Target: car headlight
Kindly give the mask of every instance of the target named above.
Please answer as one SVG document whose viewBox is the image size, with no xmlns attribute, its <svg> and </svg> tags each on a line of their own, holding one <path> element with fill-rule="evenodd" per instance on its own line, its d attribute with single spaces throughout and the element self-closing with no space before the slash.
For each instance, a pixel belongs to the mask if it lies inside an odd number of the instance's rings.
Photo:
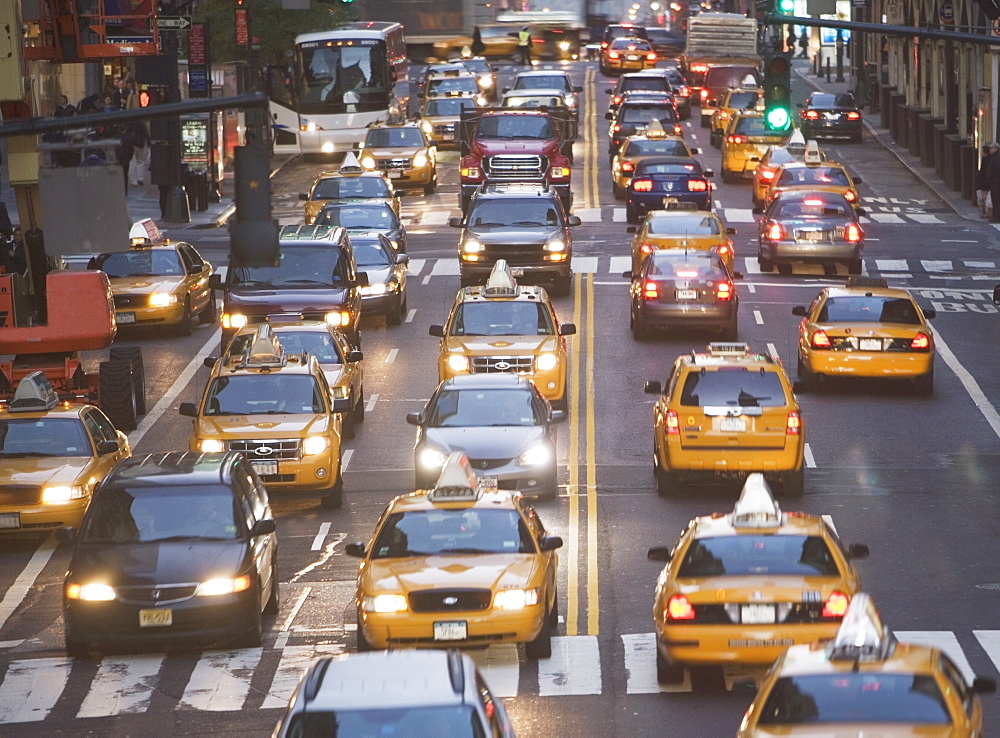
<svg viewBox="0 0 1000 738">
<path fill-rule="evenodd" d="M 536 360 L 536 369 L 540 371 L 548 371 L 556 367 L 558 363 L 558 356 L 554 353 L 543 353 L 538 356 Z"/>
<path fill-rule="evenodd" d="M 42 503 L 48 504 L 57 503 L 65 503 L 75 499 L 82 499 L 85 494 L 83 486 L 54 486 L 43 489 L 42 494 Z"/>
<path fill-rule="evenodd" d="M 308 455 L 314 455 L 322 453 L 327 450 L 329 443 L 327 437 L 317 436 L 311 436 L 304 439 L 302 445 L 303 454 Z"/>
<path fill-rule="evenodd" d="M 420 467 L 433 470 L 440 469 L 444 464 L 448 457 L 445 453 L 437 449 L 429 447 L 425 447 L 420 449 L 417 455 L 417 462 Z"/>
<path fill-rule="evenodd" d="M 491 74 L 485 74 L 480 76 L 478 81 L 481 88 L 486 89 L 492 87 L 493 83 L 493 79 Z"/>
<path fill-rule="evenodd" d="M 112 601 L 116 599 L 116 594 L 114 588 L 106 584 L 100 583 L 92 583 L 82 584 L 72 583 L 66 586 L 65 594 L 68 599 L 87 601 Z"/>
<path fill-rule="evenodd" d="M 208 453 L 220 453 L 225 451 L 225 445 L 223 441 L 215 439 L 203 439 L 198 442 L 198 447 L 201 452 Z"/>
<path fill-rule="evenodd" d="M 535 605 L 540 602 L 540 588 L 533 588 L 531 589 L 521 589 L 505 590 L 497 592 L 494 597 L 494 608 L 508 610 L 516 610 Z"/>
<path fill-rule="evenodd" d="M 574 95 L 570 94 L 566 94 L 564 97 L 565 104 L 569 107 L 574 107 L 576 103 L 576 99 Z"/>
<path fill-rule="evenodd" d="M 179 299 L 178 295 L 171 293 L 162 293 L 158 292 L 150 294 L 148 303 L 150 307 L 163 307 L 178 303 Z"/>
<path fill-rule="evenodd" d="M 234 578 L 217 578 L 199 583 L 195 592 L 196 596 L 216 596 L 244 591 L 250 588 L 251 582 L 249 575 L 246 575 Z"/>
<path fill-rule="evenodd" d="M 484 249 L 482 243 L 472 238 L 467 238 L 462 245 L 463 252 L 468 253 L 481 253 Z"/>
<path fill-rule="evenodd" d="M 315 132 L 319 129 L 316 123 L 312 122 L 308 122 L 300 125 L 300 131 L 309 132 Z"/>
<path fill-rule="evenodd" d="M 433 124 L 428 120 L 423 120 L 421 123 L 421 129 L 427 134 L 431 134 L 433 131 Z"/>
<path fill-rule="evenodd" d="M 459 372 L 466 372 L 469 368 L 469 360 L 466 355 L 458 353 L 453 353 L 448 356 L 447 362 L 448 366 L 452 371 Z"/>
<path fill-rule="evenodd" d="M 569 167 L 552 167 L 552 178 L 566 178 L 570 177 L 571 171 Z"/>
<path fill-rule="evenodd" d="M 481 95 L 477 95 L 475 98 L 477 105 L 481 107 L 486 105 L 488 101 L 485 96 Z"/>
<path fill-rule="evenodd" d="M 374 158 L 370 156 L 365 156 L 361 158 L 360 163 L 364 168 L 370 170 L 374 170 L 376 166 L 376 162 Z"/>
<path fill-rule="evenodd" d="M 349 326 L 351 321 L 350 311 L 332 311 L 325 314 L 324 319 L 328 324 L 340 326 Z"/>
<path fill-rule="evenodd" d="M 568 41 L 559 41 L 559 49 L 564 52 L 568 51 L 571 47 L 571 43 Z"/>
<path fill-rule="evenodd" d="M 552 452 L 549 446 L 540 444 L 521 454 L 518 458 L 516 463 L 520 466 L 539 466 L 544 465 L 550 462 L 552 458 Z"/>
<path fill-rule="evenodd" d="M 361 288 L 361 294 L 367 296 L 374 296 L 383 295 L 390 291 L 390 286 L 384 283 L 376 283 Z"/>
<path fill-rule="evenodd" d="M 248 321 L 247 316 L 239 313 L 229 314 L 223 313 L 221 321 L 223 328 L 230 329 L 238 329 L 247 325 Z"/>
<path fill-rule="evenodd" d="M 419 153 L 414 156 L 413 160 L 412 165 L 417 168 L 423 167 L 427 165 L 429 161 L 427 155 L 423 153 Z"/>
<path fill-rule="evenodd" d="M 373 596 L 365 596 L 363 599 L 363 608 L 366 612 L 383 613 L 389 613 L 406 611 L 408 609 L 407 602 L 405 595 L 397 594 L 384 594 Z"/>
<path fill-rule="evenodd" d="M 566 245 L 563 240 L 558 238 L 554 238 L 549 240 L 545 246 L 545 250 L 555 252 L 561 252 L 565 250 Z"/>
</svg>

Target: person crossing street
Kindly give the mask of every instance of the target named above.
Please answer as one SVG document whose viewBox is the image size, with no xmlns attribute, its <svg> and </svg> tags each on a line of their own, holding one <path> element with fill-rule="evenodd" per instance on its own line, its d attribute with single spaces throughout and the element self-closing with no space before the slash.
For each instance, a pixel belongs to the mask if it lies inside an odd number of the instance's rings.
<svg viewBox="0 0 1000 738">
<path fill-rule="evenodd" d="M 517 46 L 520 63 L 525 66 L 531 66 L 531 37 L 528 26 L 523 26 L 518 33 L 518 41 Z"/>
</svg>

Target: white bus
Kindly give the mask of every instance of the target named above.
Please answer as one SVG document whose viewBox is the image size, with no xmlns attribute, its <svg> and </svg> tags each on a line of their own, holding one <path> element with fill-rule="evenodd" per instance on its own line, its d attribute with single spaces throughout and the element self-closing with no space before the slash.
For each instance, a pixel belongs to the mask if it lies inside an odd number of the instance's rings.
<svg viewBox="0 0 1000 738">
<path fill-rule="evenodd" d="M 296 37 L 293 62 L 286 68 L 269 66 L 267 80 L 275 153 L 296 153 L 319 155 L 342 153 L 355 149 L 364 138 L 367 126 L 379 119 L 385 120 L 389 111 L 398 108 L 406 112 L 409 96 L 407 53 L 402 24 L 381 22 L 356 22 L 331 31 L 303 34 Z"/>
</svg>

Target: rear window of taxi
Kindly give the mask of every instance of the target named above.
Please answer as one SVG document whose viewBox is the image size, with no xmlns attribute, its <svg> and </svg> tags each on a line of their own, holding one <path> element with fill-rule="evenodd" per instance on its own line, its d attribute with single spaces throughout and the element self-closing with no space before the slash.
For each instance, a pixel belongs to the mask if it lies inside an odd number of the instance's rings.
<svg viewBox="0 0 1000 738">
<path fill-rule="evenodd" d="M 655 140 L 637 141 L 630 142 L 626 150 L 625 157 L 658 155 L 669 156 L 690 156 L 690 152 L 684 142 L 675 140 Z"/>
<path fill-rule="evenodd" d="M 620 123 L 631 124 L 646 124 L 655 119 L 663 123 L 676 123 L 676 111 L 672 105 L 663 104 L 661 105 L 646 105 L 624 106 L 620 118 Z"/>
<path fill-rule="evenodd" d="M 795 185 L 806 184 L 847 186 L 851 184 L 844 170 L 836 167 L 818 166 L 816 167 L 797 167 L 790 169 L 786 169 L 782 172 L 778 182 L 779 185 Z"/>
<path fill-rule="evenodd" d="M 725 273 L 720 261 L 710 256 L 702 259 L 695 260 L 678 249 L 680 253 L 674 254 L 669 250 L 656 252 L 646 276 L 666 276 L 670 278 L 691 279 L 710 279 L 725 278 Z"/>
<path fill-rule="evenodd" d="M 776 134 L 766 129 L 763 117 L 752 116 L 745 116 L 739 118 L 733 133 L 747 136 L 772 136 Z"/>
<path fill-rule="evenodd" d="M 679 215 L 666 218 L 654 217 L 650 219 L 647 232 L 652 235 L 720 235 L 719 221 L 715 218 L 699 215 Z"/>
<path fill-rule="evenodd" d="M 730 536 L 698 538 L 690 544 L 681 563 L 677 577 L 682 578 L 729 576 L 839 576 L 839 571 L 836 560 L 823 538 L 818 536 L 792 535 L 738 535 Z"/>
<path fill-rule="evenodd" d="M 921 322 L 912 300 L 904 298 L 870 296 L 848 296 L 846 297 L 831 297 L 826 300 L 818 318 L 819 322 L 829 323 L 848 322 L 872 322 L 917 325 Z"/>
<path fill-rule="evenodd" d="M 699 407 L 779 407 L 789 404 L 778 374 L 763 367 L 753 368 L 735 366 L 733 367 L 720 367 L 710 370 L 702 368 L 693 370 L 686 376 L 679 401 L 682 406 Z"/>
</svg>

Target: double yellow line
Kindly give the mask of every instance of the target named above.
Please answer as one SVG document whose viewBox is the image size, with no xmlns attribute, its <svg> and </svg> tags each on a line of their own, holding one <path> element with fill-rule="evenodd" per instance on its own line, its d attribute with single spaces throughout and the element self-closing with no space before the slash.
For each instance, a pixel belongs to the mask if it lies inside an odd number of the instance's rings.
<svg viewBox="0 0 1000 738">
<path fill-rule="evenodd" d="M 598 186 L 598 173 L 601 160 L 599 156 L 599 143 L 597 107 L 596 72 L 593 68 L 585 71 L 583 116 L 579 119 L 583 129 L 583 147 L 584 151 L 583 178 L 583 208 L 600 208 L 600 200 Z"/>
</svg>

